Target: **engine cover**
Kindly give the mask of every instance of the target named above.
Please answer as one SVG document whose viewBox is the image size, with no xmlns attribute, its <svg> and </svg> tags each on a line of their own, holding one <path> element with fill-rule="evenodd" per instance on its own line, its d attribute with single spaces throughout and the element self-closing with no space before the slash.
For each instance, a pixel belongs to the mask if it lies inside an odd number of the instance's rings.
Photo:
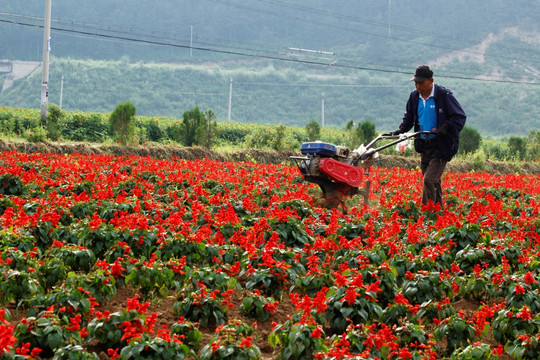
<svg viewBox="0 0 540 360">
<path fill-rule="evenodd" d="M 314 142 L 307 142 L 302 144 L 301 149 L 301 153 L 304 155 L 317 155 L 321 157 L 333 157 L 346 158 L 349 156 L 350 150 L 343 146 L 337 146 L 329 143 L 325 143 L 320 141 Z"/>
<path fill-rule="evenodd" d="M 319 166 L 319 171 L 328 177 L 337 182 L 345 183 L 353 187 L 357 187 L 361 184 L 362 178 L 362 173 L 361 169 L 352 165 L 330 158 L 321 158 Z"/>
</svg>

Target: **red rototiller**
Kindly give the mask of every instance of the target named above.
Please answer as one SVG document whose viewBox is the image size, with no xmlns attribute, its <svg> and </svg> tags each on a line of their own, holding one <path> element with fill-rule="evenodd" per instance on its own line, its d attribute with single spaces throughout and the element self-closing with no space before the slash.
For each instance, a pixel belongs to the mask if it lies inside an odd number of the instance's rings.
<svg viewBox="0 0 540 360">
<path fill-rule="evenodd" d="M 359 148 L 351 152 L 348 148 L 318 141 L 303 143 L 301 147 L 302 156 L 291 156 L 290 158 L 295 161 L 305 181 L 318 184 L 322 190 L 324 205 L 329 208 L 344 206 L 344 197 L 362 193 L 365 205 L 369 203 L 370 182 L 369 178 L 370 168 L 379 156 L 379 151 L 424 134 L 434 134 L 430 131 L 419 131 L 419 132 L 396 135 L 389 133 L 383 133 L 379 135 L 366 145 L 362 144 Z M 384 139 L 394 140 L 379 147 L 375 147 L 376 143 Z M 367 178 L 362 189 L 360 189 L 364 175 Z"/>
</svg>

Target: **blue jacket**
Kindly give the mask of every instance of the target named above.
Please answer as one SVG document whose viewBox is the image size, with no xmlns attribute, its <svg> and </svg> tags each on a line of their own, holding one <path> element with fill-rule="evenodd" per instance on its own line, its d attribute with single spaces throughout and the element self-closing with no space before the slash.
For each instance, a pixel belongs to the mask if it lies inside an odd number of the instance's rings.
<svg viewBox="0 0 540 360">
<path fill-rule="evenodd" d="M 448 131 L 447 135 L 438 134 L 436 140 L 439 151 L 439 155 L 442 160 L 450 161 L 457 152 L 459 144 L 459 135 L 465 124 L 466 120 L 466 116 L 464 111 L 449 89 L 434 83 L 434 96 L 437 118 L 437 129 L 444 125 Z M 406 106 L 406 110 L 400 127 L 405 131 L 409 131 L 413 126 L 415 132 L 421 130 L 419 126 L 417 110 L 419 101 L 419 92 L 415 89 L 411 93 Z M 422 153 L 422 140 L 417 138 L 414 143 L 415 151 Z M 427 131 L 432 129 L 423 129 Z"/>
</svg>

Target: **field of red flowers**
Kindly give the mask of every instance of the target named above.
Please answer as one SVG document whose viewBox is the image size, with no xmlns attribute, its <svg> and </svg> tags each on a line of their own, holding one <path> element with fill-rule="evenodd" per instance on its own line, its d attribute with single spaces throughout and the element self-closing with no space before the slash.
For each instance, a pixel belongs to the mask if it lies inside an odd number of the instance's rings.
<svg viewBox="0 0 540 360">
<path fill-rule="evenodd" d="M 26 154 L 5 151 L 0 159 L 0 352 L 5 359 L 350 359 L 537 359 L 540 352 L 540 177 L 536 175 L 492 175 L 485 173 L 447 173 L 444 178 L 446 209 L 419 206 L 421 184 L 418 170 L 374 168 L 372 178 L 370 207 L 353 198 L 347 213 L 318 207 L 313 199 L 319 189 L 303 182 L 296 167 L 242 162 L 163 160 L 133 156 Z"/>
</svg>

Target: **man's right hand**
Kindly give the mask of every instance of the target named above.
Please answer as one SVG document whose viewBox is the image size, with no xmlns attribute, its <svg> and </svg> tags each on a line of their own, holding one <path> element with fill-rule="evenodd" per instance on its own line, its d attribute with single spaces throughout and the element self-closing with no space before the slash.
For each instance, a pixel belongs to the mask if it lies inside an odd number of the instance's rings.
<svg viewBox="0 0 540 360">
<path fill-rule="evenodd" d="M 391 134 L 394 136 L 400 135 L 401 134 L 405 132 L 404 129 L 400 128 L 399 129 L 392 132 Z"/>
</svg>

